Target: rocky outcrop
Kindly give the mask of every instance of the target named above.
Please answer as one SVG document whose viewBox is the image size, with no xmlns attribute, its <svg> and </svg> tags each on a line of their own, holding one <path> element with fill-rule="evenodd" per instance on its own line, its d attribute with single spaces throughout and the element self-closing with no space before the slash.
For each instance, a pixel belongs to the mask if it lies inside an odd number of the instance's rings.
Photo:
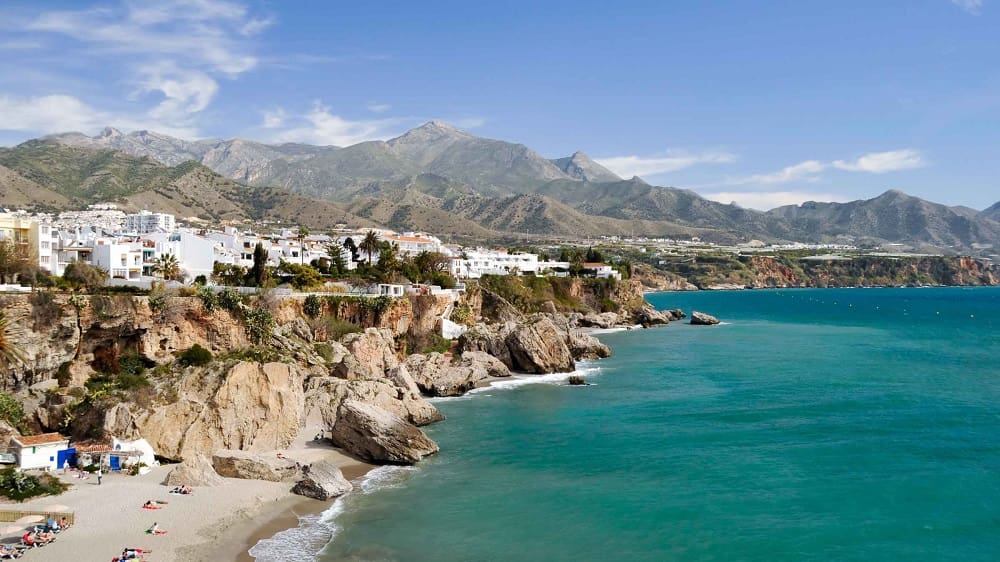
<svg viewBox="0 0 1000 562">
<path fill-rule="evenodd" d="M 617 326 L 621 321 L 617 313 L 610 312 L 603 313 L 591 313 L 584 315 L 576 314 L 570 318 L 571 324 L 576 326 L 590 328 L 607 329 Z"/>
<path fill-rule="evenodd" d="M 648 305 L 644 305 L 633 312 L 633 320 L 644 327 L 669 324 L 672 318 L 671 314 L 659 311 Z"/>
<path fill-rule="evenodd" d="M 679 308 L 663 311 L 663 314 L 669 317 L 670 321 L 678 321 L 687 317 L 686 312 Z"/>
<path fill-rule="evenodd" d="M 340 468 L 327 461 L 319 461 L 302 468 L 302 477 L 295 485 L 292 490 L 293 493 L 319 500 L 326 501 L 342 495 L 353 489 L 353 485 L 344 477 Z"/>
<path fill-rule="evenodd" d="M 223 484 L 224 480 L 216 471 L 208 457 L 204 455 L 193 455 L 174 467 L 170 472 L 164 482 L 165 486 L 182 486 L 213 487 Z"/>
<path fill-rule="evenodd" d="M 498 359 L 510 368 L 513 364 L 507 344 L 507 338 L 516 325 L 512 322 L 494 325 L 478 324 L 467 331 L 458 338 L 458 350 L 463 354 L 472 351 L 482 352 Z"/>
<path fill-rule="evenodd" d="M 493 323 L 503 323 L 513 321 L 515 322 L 523 320 L 524 316 L 520 311 L 509 302 L 497 294 L 486 289 L 481 289 L 481 310 L 480 314 L 484 322 Z"/>
<path fill-rule="evenodd" d="M 568 337 L 567 341 L 570 352 L 575 359 L 580 359 L 589 360 L 611 357 L 611 349 L 596 338 L 588 334 L 571 332 Z"/>
<path fill-rule="evenodd" d="M 346 400 L 340 404 L 336 422 L 331 429 L 331 438 L 334 444 L 340 447 L 350 454 L 367 461 L 383 463 L 412 464 L 439 450 L 438 445 L 428 438 L 419 429 L 402 418 L 377 406 L 353 400 Z"/>
<path fill-rule="evenodd" d="M 124 438 L 145 437 L 160 456 L 180 461 L 194 454 L 210 454 L 219 449 L 259 451 L 285 448 L 295 439 L 301 426 L 304 407 L 303 382 L 304 374 L 301 367 L 291 364 L 237 362 L 230 367 L 212 366 L 216 371 L 205 369 L 188 369 L 176 385 L 177 400 L 152 410 L 131 410 L 124 405 L 104 420 L 109 432 Z"/>
<path fill-rule="evenodd" d="M 264 454 L 232 450 L 221 450 L 212 455 L 212 464 L 217 474 L 223 477 L 245 479 L 261 480 L 277 482 L 294 480 L 299 472 L 299 464 L 289 459 L 280 458 L 271 453 Z"/>
<path fill-rule="evenodd" d="M 413 379 L 420 391 L 431 396 L 457 396 L 465 393 L 493 377 L 510 377 L 510 371 L 501 361 L 485 353 L 477 351 L 468 351 L 456 362 L 449 356 L 436 353 L 426 355 L 414 354 L 407 358 L 406 367 L 413 375 Z"/>
<path fill-rule="evenodd" d="M 368 328 L 363 332 L 347 336 L 343 341 L 344 346 L 353 358 L 353 366 L 344 373 L 345 377 L 352 380 L 356 379 L 375 380 L 384 379 L 386 371 L 398 367 L 400 363 L 396 354 L 395 343 L 392 331 L 385 329 Z"/>
<path fill-rule="evenodd" d="M 720 321 L 715 317 L 708 314 L 697 311 L 692 311 L 691 317 L 690 324 L 695 325 L 714 325 L 719 324 Z"/>
<path fill-rule="evenodd" d="M 568 372 L 574 370 L 575 364 L 571 353 L 565 342 L 565 336 L 547 316 L 537 316 L 532 319 L 516 326 L 506 340 L 510 358 L 510 366 L 512 370 L 530 373 Z"/>
<path fill-rule="evenodd" d="M 350 381 L 331 377 L 313 377 L 307 382 L 305 416 L 309 423 L 322 423 L 328 426 L 335 425 L 341 403 L 347 400 L 352 400 L 375 405 L 398 416 L 415 425 L 424 425 L 443 420 L 444 416 L 431 404 L 423 399 L 417 386 L 403 365 L 389 372 L 391 377 L 381 381 L 355 380 Z"/>
</svg>

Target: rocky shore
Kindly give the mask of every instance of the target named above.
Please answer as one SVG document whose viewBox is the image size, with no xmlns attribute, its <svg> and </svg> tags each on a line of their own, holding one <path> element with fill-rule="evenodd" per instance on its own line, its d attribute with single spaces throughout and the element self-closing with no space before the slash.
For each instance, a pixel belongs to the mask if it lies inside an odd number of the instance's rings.
<svg viewBox="0 0 1000 562">
<path fill-rule="evenodd" d="M 208 307 L 196 297 L 171 296 L 159 304 L 140 296 L 88 297 L 84 305 L 63 295 L 6 297 L 4 305 L 19 328 L 12 331 L 29 367 L 6 382 L 17 389 L 36 431 L 63 431 L 79 441 L 111 437 L 147 440 L 165 464 L 162 484 L 216 488 L 238 479 L 280 484 L 287 491 L 325 502 L 350 491 L 353 485 L 341 472 L 348 458 L 355 464 L 413 464 L 439 450 L 419 427 L 444 419 L 427 397 L 456 396 L 515 373 L 537 374 L 574 371 L 578 360 L 609 357 L 611 350 L 586 332 L 610 328 L 663 325 L 686 316 L 680 311 L 658 312 L 641 299 L 641 286 L 623 291 L 612 312 L 586 311 L 585 298 L 569 312 L 549 301 L 534 312 L 485 289 L 470 292 L 461 304 L 468 310 L 467 331 L 445 352 L 407 353 L 406 343 L 438 328 L 426 316 L 440 313 L 438 304 L 403 298 L 365 320 L 369 327 L 334 340 L 322 318 L 344 314 L 342 307 L 327 306 L 318 317 L 304 314 L 301 299 L 258 299 L 246 305 L 268 310 L 275 322 L 263 341 L 254 342 L 246 315 Z M 132 356 L 149 372 L 143 385 L 131 390 L 105 385 L 98 394 L 92 381 L 116 376 L 105 371 Z M 212 359 L 196 366 L 177 359 L 195 345 L 210 351 Z"/>
</svg>

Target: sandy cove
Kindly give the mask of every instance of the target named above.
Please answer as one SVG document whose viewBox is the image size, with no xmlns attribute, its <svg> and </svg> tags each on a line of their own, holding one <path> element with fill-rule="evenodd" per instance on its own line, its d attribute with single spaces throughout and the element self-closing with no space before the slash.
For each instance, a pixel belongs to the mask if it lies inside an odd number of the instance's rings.
<svg viewBox="0 0 1000 562">
<path fill-rule="evenodd" d="M 108 562 L 126 547 L 149 549 L 153 551 L 144 558 L 151 562 L 221 562 L 235 560 L 253 560 L 246 551 L 258 541 L 298 524 L 297 516 L 323 511 L 332 503 L 305 498 L 289 493 L 293 483 L 225 478 L 222 486 L 195 488 L 194 494 L 186 496 L 168 494 L 169 488 L 161 484 L 173 466 L 153 467 L 149 474 L 137 476 L 106 474 L 99 486 L 95 475 L 84 481 L 59 472 L 59 477 L 73 487 L 60 496 L 38 498 L 21 504 L 3 503 L 1 507 L 12 509 L 39 509 L 58 504 L 65 505 L 75 512 L 76 525 L 60 534 L 53 544 L 26 552 L 22 560 L 72 560 L 76 562 Z M 294 444 L 282 452 L 287 458 L 306 464 L 325 459 L 340 467 L 348 479 L 357 480 L 374 467 L 344 454 L 324 443 L 311 441 L 315 428 L 302 431 Z M 141 506 L 150 499 L 170 502 L 159 510 L 144 510 Z M 156 536 L 144 533 L 155 522 L 168 533 Z M 4 536 L 4 542 L 18 541 L 19 536 Z"/>
</svg>

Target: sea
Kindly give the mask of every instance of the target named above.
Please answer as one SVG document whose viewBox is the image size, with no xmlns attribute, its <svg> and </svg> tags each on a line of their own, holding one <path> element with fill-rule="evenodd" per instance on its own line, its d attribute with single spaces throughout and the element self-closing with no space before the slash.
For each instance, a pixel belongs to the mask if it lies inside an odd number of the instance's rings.
<svg viewBox="0 0 1000 562">
<path fill-rule="evenodd" d="M 590 386 L 567 386 L 567 375 L 523 376 L 462 397 L 435 402 L 448 420 L 425 429 L 442 451 L 415 467 L 382 467 L 322 515 L 303 518 L 300 526 L 257 544 L 252 552 L 259 561 L 614 561 L 897 561 L 1000 561 L 1000 288 L 807 289 L 651 294 L 646 298 L 659 309 L 678 308 L 715 314 L 723 323 L 709 328 L 677 322 L 665 327 L 599 334 L 614 356 L 578 366 Z"/>
</svg>

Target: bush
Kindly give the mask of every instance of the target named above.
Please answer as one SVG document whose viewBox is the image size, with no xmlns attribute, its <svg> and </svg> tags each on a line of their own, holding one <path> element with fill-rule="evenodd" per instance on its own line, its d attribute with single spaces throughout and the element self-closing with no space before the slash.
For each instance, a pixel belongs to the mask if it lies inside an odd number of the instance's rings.
<svg viewBox="0 0 1000 562">
<path fill-rule="evenodd" d="M 194 285 L 199 286 L 203 286 L 207 285 L 207 277 L 204 275 L 199 275 L 194 278 L 193 283 Z"/>
<path fill-rule="evenodd" d="M 217 298 L 219 306 L 223 309 L 232 312 L 236 311 L 243 302 L 243 299 L 239 292 L 231 288 L 226 288 L 218 293 Z"/>
<path fill-rule="evenodd" d="M 321 314 L 324 304 L 322 299 L 318 295 L 310 294 L 305 299 L 303 303 L 303 310 L 305 314 L 311 318 L 315 318 Z"/>
<path fill-rule="evenodd" d="M 348 334 L 361 332 L 362 328 L 353 322 L 331 318 L 326 325 L 327 339 L 329 340 L 338 341 Z"/>
<path fill-rule="evenodd" d="M 211 312 L 220 306 L 219 301 L 219 295 L 211 289 L 203 285 L 199 285 L 197 288 L 197 295 L 201 301 L 205 310 Z"/>
<path fill-rule="evenodd" d="M 211 352 L 198 344 L 195 345 L 179 354 L 179 360 L 181 364 L 188 366 L 202 366 L 208 364 L 213 360 L 213 356 Z"/>
<path fill-rule="evenodd" d="M 4 421 L 23 434 L 26 428 L 26 418 L 22 403 L 18 399 L 11 395 L 4 393 L 0 393 L 0 420 Z"/>
<path fill-rule="evenodd" d="M 84 288 L 92 291 L 98 288 L 103 287 L 107 279 L 107 272 L 95 266 L 81 262 L 72 262 L 66 266 L 63 274 L 63 278 L 75 286 Z"/>
<path fill-rule="evenodd" d="M 261 344 L 267 342 L 271 338 L 272 332 L 275 326 L 275 321 L 271 312 L 267 308 L 261 307 L 256 308 L 246 308 L 242 310 L 243 317 L 247 334 L 250 340 L 256 344 Z"/>
<path fill-rule="evenodd" d="M 0 494 L 10 499 L 22 502 L 26 499 L 38 496 L 60 494 L 67 490 L 70 486 L 61 482 L 56 478 L 47 474 L 37 477 L 33 475 L 17 471 L 12 467 L 0 470 Z"/>
</svg>

